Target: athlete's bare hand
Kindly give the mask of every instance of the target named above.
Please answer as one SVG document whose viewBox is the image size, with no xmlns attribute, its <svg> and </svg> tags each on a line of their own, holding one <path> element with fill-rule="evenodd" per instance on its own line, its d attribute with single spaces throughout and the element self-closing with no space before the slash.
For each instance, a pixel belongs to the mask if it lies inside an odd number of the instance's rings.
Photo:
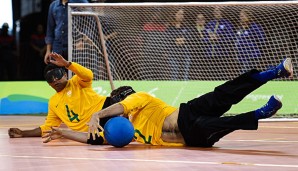
<svg viewBox="0 0 298 171">
<path fill-rule="evenodd" d="M 94 140 L 96 139 L 96 135 L 97 133 L 98 137 L 100 137 L 99 130 L 99 129 L 103 131 L 105 130 L 99 125 L 99 120 L 98 113 L 94 113 L 91 118 L 89 122 L 86 124 L 89 126 L 88 133 L 88 139 L 90 139 L 90 134 L 92 135 L 92 139 Z"/>
<path fill-rule="evenodd" d="M 9 134 L 10 138 L 19 138 L 23 137 L 23 135 L 22 130 L 21 130 L 18 128 L 10 128 L 8 131 L 8 136 Z"/>
<path fill-rule="evenodd" d="M 51 129 L 53 130 L 45 131 L 43 132 L 46 133 L 46 134 L 41 137 L 45 139 L 43 142 L 43 143 L 47 143 L 53 140 L 58 139 L 62 137 L 62 130 L 61 130 L 58 128 L 52 127 Z"/>
<path fill-rule="evenodd" d="M 50 56 L 50 62 L 58 66 L 64 67 L 68 67 L 70 64 L 70 62 L 65 60 L 60 54 L 54 53 L 52 53 L 48 56 Z"/>
</svg>

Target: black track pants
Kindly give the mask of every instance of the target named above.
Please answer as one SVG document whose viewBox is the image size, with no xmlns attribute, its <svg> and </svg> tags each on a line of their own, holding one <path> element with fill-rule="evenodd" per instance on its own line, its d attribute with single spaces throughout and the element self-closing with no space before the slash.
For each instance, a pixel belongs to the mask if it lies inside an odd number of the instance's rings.
<svg viewBox="0 0 298 171">
<path fill-rule="evenodd" d="M 186 103 L 181 103 L 178 120 L 178 125 L 186 143 L 189 146 L 210 147 L 222 137 L 236 130 L 242 129 L 245 130 L 256 130 L 258 126 L 258 121 L 254 117 L 254 111 L 244 113 L 234 116 L 220 117 L 230 109 L 233 104 L 236 104 L 241 101 L 244 97 L 264 84 L 264 82 L 260 82 L 252 78 L 251 75 L 260 71 L 252 70 L 232 80 L 228 81 L 217 87 L 213 91 L 194 99 Z"/>
</svg>

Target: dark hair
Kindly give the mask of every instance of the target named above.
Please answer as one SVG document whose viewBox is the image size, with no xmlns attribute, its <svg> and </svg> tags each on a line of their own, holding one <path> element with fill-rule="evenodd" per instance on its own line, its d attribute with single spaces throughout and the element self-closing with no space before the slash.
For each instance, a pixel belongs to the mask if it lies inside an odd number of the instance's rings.
<svg viewBox="0 0 298 171">
<path fill-rule="evenodd" d="M 111 104 L 113 104 L 119 102 L 123 100 L 128 96 L 131 94 L 135 93 L 135 92 L 131 86 L 122 86 L 112 91 L 110 97 L 111 95 Z"/>
<path fill-rule="evenodd" d="M 44 78 L 46 78 L 47 73 L 52 70 L 57 68 L 61 68 L 64 72 L 66 72 L 64 67 L 61 67 L 56 65 L 52 63 L 49 63 L 49 65 L 48 63 L 44 69 L 44 73 L 42 74 L 44 74 Z"/>
</svg>

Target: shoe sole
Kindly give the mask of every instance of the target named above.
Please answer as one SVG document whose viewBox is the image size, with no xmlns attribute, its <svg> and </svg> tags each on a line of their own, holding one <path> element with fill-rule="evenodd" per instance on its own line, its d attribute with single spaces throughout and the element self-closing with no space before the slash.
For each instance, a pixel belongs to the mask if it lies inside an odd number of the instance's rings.
<svg viewBox="0 0 298 171">
<path fill-rule="evenodd" d="M 283 65 L 286 70 L 289 74 L 288 78 L 289 77 L 292 78 L 293 76 L 293 67 L 292 63 L 291 58 L 286 58 Z"/>
</svg>

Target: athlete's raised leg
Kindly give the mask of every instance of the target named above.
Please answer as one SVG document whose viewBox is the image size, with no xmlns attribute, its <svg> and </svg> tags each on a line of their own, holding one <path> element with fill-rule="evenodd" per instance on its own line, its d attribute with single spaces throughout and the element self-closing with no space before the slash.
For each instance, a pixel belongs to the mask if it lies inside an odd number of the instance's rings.
<svg viewBox="0 0 298 171">
<path fill-rule="evenodd" d="M 265 71 L 261 72 L 254 70 L 249 71 L 232 80 L 228 81 L 221 85 L 215 88 L 214 91 L 192 100 L 188 102 L 188 104 L 193 112 L 199 114 L 197 115 L 221 116 L 229 110 L 233 104 L 236 104 L 241 101 L 244 97 L 264 84 L 268 81 L 278 78 L 285 77 L 291 77 L 293 74 L 293 69 L 291 60 L 292 59 L 288 58 L 284 60 L 279 64 L 275 67 Z"/>
</svg>

